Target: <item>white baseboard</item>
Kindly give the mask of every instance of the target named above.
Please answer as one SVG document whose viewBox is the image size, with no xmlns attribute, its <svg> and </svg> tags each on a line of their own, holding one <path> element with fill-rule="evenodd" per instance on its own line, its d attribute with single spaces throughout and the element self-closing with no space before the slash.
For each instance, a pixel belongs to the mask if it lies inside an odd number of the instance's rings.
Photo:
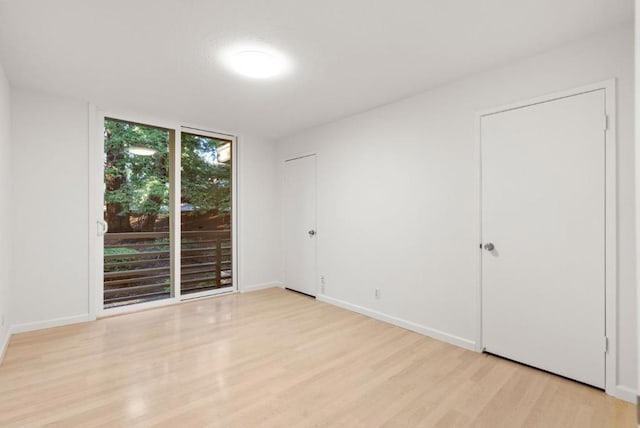
<svg viewBox="0 0 640 428">
<path fill-rule="evenodd" d="M 9 329 L 7 329 L 6 332 L 5 336 L 2 338 L 0 338 L 0 364 L 1 364 L 3 360 L 10 341 L 11 335 L 11 333 Z"/>
<path fill-rule="evenodd" d="M 615 390 L 609 394 L 617 398 L 631 403 L 636 405 L 637 396 L 637 392 L 632 388 L 622 385 L 616 385 Z"/>
<path fill-rule="evenodd" d="M 273 282 L 268 282 L 256 284 L 249 285 L 241 287 L 239 291 L 242 293 L 256 291 L 271 288 L 283 288 L 284 284 L 278 281 L 271 281 Z"/>
<path fill-rule="evenodd" d="M 83 314 L 68 317 L 64 317 L 50 320 L 19 324 L 11 326 L 10 333 L 14 334 L 50 328 L 96 320 L 95 318 L 89 314 Z"/>
<path fill-rule="evenodd" d="M 475 351 L 475 341 L 466 339 L 435 329 L 389 315 L 344 301 L 327 296 L 328 295 L 318 294 L 315 299 L 365 315 L 375 319 L 389 323 L 436 339 L 468 350 Z"/>
</svg>

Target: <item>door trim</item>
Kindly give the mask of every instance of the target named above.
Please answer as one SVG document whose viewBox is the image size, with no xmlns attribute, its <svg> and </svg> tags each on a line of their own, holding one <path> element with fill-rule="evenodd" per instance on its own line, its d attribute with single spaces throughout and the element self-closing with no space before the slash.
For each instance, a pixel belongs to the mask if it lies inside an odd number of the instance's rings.
<svg viewBox="0 0 640 428">
<path fill-rule="evenodd" d="M 518 109 L 599 90 L 605 90 L 605 113 L 608 118 L 608 125 L 605 135 L 605 334 L 608 339 L 608 349 L 605 355 L 605 390 L 608 395 L 618 396 L 617 377 L 617 163 L 616 159 L 617 149 L 616 86 L 616 78 L 607 80 L 563 91 L 553 93 L 505 105 L 476 113 L 475 175 L 476 185 L 476 216 L 474 224 L 476 240 L 474 244 L 478 252 L 476 259 L 476 271 L 477 285 L 476 289 L 477 309 L 476 319 L 477 323 L 475 352 L 482 352 L 484 348 L 482 334 L 482 250 L 479 246 L 483 243 L 482 236 L 482 156 L 481 121 L 483 117 L 511 110 Z"/>
</svg>

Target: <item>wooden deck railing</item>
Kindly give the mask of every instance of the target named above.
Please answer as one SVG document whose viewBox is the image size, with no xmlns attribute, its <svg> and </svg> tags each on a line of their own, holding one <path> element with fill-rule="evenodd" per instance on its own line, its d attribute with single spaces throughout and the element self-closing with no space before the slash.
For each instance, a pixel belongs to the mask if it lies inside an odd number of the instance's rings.
<svg viewBox="0 0 640 428">
<path fill-rule="evenodd" d="M 104 261 L 104 299 L 105 307 L 109 307 L 169 297 L 171 293 L 171 277 L 169 232 L 135 232 L 131 233 L 106 233 L 104 243 L 105 250 Z M 226 287 L 232 285 L 232 256 L 230 231 L 200 231 L 186 232 L 182 231 L 181 236 L 181 293 L 186 294 Z"/>
</svg>

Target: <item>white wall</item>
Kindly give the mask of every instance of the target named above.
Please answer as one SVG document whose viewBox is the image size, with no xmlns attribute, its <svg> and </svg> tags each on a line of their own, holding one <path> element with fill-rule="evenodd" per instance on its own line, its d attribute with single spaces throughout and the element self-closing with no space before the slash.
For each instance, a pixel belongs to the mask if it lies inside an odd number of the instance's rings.
<svg viewBox="0 0 640 428">
<path fill-rule="evenodd" d="M 88 105 L 83 102 L 44 95 L 16 88 L 12 98 L 12 160 L 14 217 L 13 222 L 13 261 L 11 295 L 12 307 L 12 327 L 14 331 L 45 325 L 87 318 L 89 312 L 88 269 Z"/>
<path fill-rule="evenodd" d="M 478 244 L 476 236 L 476 113 L 494 107 L 611 78 L 618 77 L 619 273 L 619 307 L 618 382 L 630 397 L 636 385 L 636 363 L 633 141 L 633 29 L 625 27 L 441 87 L 408 99 L 286 138 L 279 143 L 280 165 L 285 158 L 310 153 L 318 153 L 318 272 L 326 278 L 326 297 L 334 302 L 358 307 L 402 320 L 406 325 L 463 346 L 474 347 L 477 333 L 477 267 Z M 381 288 L 381 300 L 374 299 L 374 288 Z"/>
<path fill-rule="evenodd" d="M 11 171 L 10 122 L 10 87 L 0 64 L 0 360 L 9 336 L 9 295 L 10 279 L 11 251 L 12 207 L 10 203 L 11 187 Z"/>
<path fill-rule="evenodd" d="M 281 284 L 277 281 L 281 277 L 280 226 L 278 214 L 279 202 L 277 198 L 278 188 L 277 152 L 275 142 L 248 135 L 242 135 L 238 137 L 239 157 L 239 205 L 238 212 L 240 225 L 239 230 L 239 288 L 243 291 Z"/>
<path fill-rule="evenodd" d="M 12 202 L 16 216 L 12 227 L 15 236 L 11 292 L 12 302 L 12 327 L 15 332 L 48 326 L 91 319 L 89 303 L 89 188 L 88 184 L 89 170 L 89 108 L 88 103 L 21 89 L 13 91 L 12 115 L 13 139 L 12 165 L 15 185 Z M 242 134 L 239 138 L 239 228 L 240 236 L 239 285 L 241 289 L 249 289 L 257 285 L 274 284 L 279 276 L 278 244 L 280 236 L 276 202 L 277 168 L 274 142 Z M 154 112 L 144 112 L 147 118 Z"/>
</svg>

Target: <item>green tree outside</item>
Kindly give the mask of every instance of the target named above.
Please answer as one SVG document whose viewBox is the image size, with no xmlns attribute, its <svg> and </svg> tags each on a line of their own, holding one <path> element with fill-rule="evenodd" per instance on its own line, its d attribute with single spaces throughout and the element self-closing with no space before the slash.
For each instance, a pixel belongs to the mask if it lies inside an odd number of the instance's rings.
<svg viewBox="0 0 640 428">
<path fill-rule="evenodd" d="M 144 232 L 162 230 L 169 227 L 167 220 L 169 212 L 169 183 L 170 171 L 169 142 L 170 134 L 169 130 L 105 118 L 105 155 L 104 159 L 105 201 L 105 216 L 110 232 Z M 181 156 L 181 204 L 183 208 L 183 220 L 220 217 L 229 219 L 231 207 L 231 162 L 219 162 L 217 150 L 228 141 L 183 133 Z M 155 151 L 154 155 L 144 156 L 133 153 L 133 148 L 145 148 Z"/>
</svg>

